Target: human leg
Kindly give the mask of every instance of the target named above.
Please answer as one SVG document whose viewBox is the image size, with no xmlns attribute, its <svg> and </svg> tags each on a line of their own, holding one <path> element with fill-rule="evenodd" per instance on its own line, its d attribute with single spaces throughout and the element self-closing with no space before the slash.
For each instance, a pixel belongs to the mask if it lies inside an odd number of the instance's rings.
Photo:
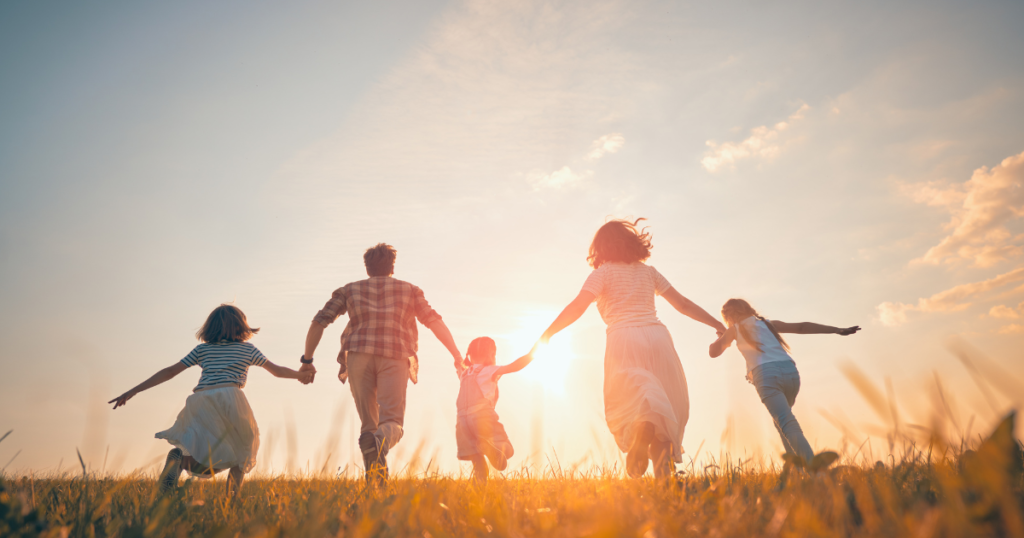
<svg viewBox="0 0 1024 538">
<path fill-rule="evenodd" d="M 234 466 L 229 469 L 229 473 L 227 481 L 227 492 L 230 497 L 236 498 L 240 497 L 240 492 L 244 477 L 244 473 L 239 466 Z"/>
<path fill-rule="evenodd" d="M 404 433 L 404 418 L 409 377 L 409 367 L 407 361 L 387 358 L 374 357 L 377 365 L 377 400 L 379 407 L 379 421 L 377 430 L 375 434 L 383 443 L 386 452 L 400 441 Z"/>
<path fill-rule="evenodd" d="M 794 367 L 787 365 L 777 365 L 770 363 L 758 367 L 754 372 L 755 386 L 762 401 L 772 417 L 774 424 L 782 439 L 786 452 L 801 457 L 805 463 L 810 463 L 814 454 L 792 410 L 792 406 L 799 388 L 799 377 Z"/>
<path fill-rule="evenodd" d="M 473 479 L 480 485 L 486 484 L 488 477 L 488 467 L 483 455 L 477 455 L 472 457 L 471 461 L 473 465 Z"/>
<path fill-rule="evenodd" d="M 378 429 L 379 414 L 376 357 L 362 353 L 348 353 L 348 360 L 349 382 L 355 405 L 361 424 L 358 442 L 363 458 L 367 481 L 370 481 L 382 473 L 386 473 L 386 461 L 384 457 L 386 449 L 375 435 Z"/>
<path fill-rule="evenodd" d="M 639 478 L 646 472 L 649 461 L 649 453 L 651 442 L 655 439 L 654 426 L 648 422 L 644 422 L 636 428 L 636 433 L 632 444 L 627 453 L 626 470 L 628 475 L 633 478 Z"/>
</svg>

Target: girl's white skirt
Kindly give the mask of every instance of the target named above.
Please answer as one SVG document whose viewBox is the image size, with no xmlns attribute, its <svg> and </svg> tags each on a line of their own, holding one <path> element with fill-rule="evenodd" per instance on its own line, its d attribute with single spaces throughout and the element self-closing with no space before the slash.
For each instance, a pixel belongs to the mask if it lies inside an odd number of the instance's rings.
<svg viewBox="0 0 1024 538">
<path fill-rule="evenodd" d="M 653 423 L 658 440 L 671 441 L 673 462 L 681 463 L 683 433 L 689 417 L 688 389 L 685 375 L 670 334 L 665 326 L 659 324 L 615 329 L 607 334 L 604 387 L 605 419 L 621 451 L 628 451 L 638 426 L 644 422 Z"/>
<path fill-rule="evenodd" d="M 242 390 L 235 386 L 199 390 L 187 398 L 184 409 L 179 413 L 174 424 L 170 429 L 157 433 L 154 437 L 166 440 L 205 467 L 221 470 L 236 466 L 247 473 L 254 467 L 259 446 L 259 430 L 250 406 Z"/>
</svg>

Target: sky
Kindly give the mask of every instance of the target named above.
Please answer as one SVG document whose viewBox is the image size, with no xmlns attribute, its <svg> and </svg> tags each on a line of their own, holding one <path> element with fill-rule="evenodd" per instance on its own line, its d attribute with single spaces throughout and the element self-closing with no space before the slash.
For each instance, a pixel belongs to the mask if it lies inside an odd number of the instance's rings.
<svg viewBox="0 0 1024 538">
<path fill-rule="evenodd" d="M 836 2 L 454 1 L 137 4 L 125 2 L 55 7 L 41 2 L 0 5 L 0 436 L 0 466 L 9 473 L 53 472 L 77 465 L 76 449 L 95 472 L 153 470 L 169 446 L 152 435 L 170 426 L 200 374 L 195 368 L 111 411 L 105 402 L 188 354 L 206 314 L 222 302 L 237 304 L 262 331 L 251 341 L 275 363 L 296 367 L 310 321 L 336 287 L 365 277 L 361 254 L 379 241 L 398 248 L 396 277 L 420 285 L 463 349 L 478 335 L 496 339 L 500 363 L 524 354 L 590 274 L 585 258 L 594 231 L 609 218 L 645 217 L 655 244 L 650 262 L 684 295 L 715 315 L 730 297 L 744 297 L 768 318 L 864 327 L 857 336 L 794 335 L 789 340 L 803 380 L 795 411 L 813 447 L 882 460 L 892 430 L 912 437 L 933 426 L 954 437 L 978 435 L 1020 402 L 1024 380 L 1024 57 L 1024 5 L 1018 2 Z M 602 416 L 604 325 L 593 307 L 524 372 L 502 378 L 498 411 L 516 448 L 511 467 L 622 465 Z M 328 329 L 317 355 L 318 380 L 307 387 L 253 368 L 245 389 L 262 432 L 257 472 L 353 472 L 358 422 L 348 387 L 333 377 L 343 319 Z M 734 348 L 715 360 L 706 354 L 715 333 L 657 300 L 659 318 L 669 327 L 689 382 L 691 413 L 683 443 L 685 460 L 731 455 L 733 461 L 778 462 L 781 445 Z M 456 376 L 445 348 L 421 328 L 419 383 L 409 387 L 405 437 L 392 454 L 393 469 L 466 472 L 455 458 Z"/>
</svg>

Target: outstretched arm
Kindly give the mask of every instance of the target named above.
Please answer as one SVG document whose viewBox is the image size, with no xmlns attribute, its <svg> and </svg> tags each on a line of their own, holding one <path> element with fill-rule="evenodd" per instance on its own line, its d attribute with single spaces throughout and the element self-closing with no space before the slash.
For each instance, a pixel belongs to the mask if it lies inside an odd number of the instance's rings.
<svg viewBox="0 0 1024 538">
<path fill-rule="evenodd" d="M 726 332 L 726 328 L 723 324 L 702 308 L 683 296 L 673 287 L 661 295 L 678 311 L 678 312 L 697 321 L 705 324 L 715 329 L 718 333 L 722 333 Z"/>
<path fill-rule="evenodd" d="M 719 357 L 732 343 L 736 337 L 736 326 L 734 326 L 729 328 L 714 342 L 709 346 L 709 353 L 710 357 L 715 358 Z"/>
<path fill-rule="evenodd" d="M 438 319 L 426 325 L 433 333 L 438 340 L 446 347 L 453 357 L 456 369 L 461 372 L 464 366 L 462 356 L 447 326 L 441 319 Z"/>
<path fill-rule="evenodd" d="M 145 381 L 125 393 L 107 403 L 114 403 L 114 409 L 125 405 L 127 401 L 137 394 L 143 391 L 156 386 L 171 379 L 186 369 L 188 367 L 180 362 L 163 369 L 158 372 Z"/>
<path fill-rule="evenodd" d="M 854 326 L 845 328 L 841 328 L 809 322 L 792 323 L 788 323 L 772 319 L 771 323 L 779 333 L 806 334 L 838 334 L 843 336 L 852 335 L 862 329 L 858 326 Z"/>
<path fill-rule="evenodd" d="M 581 291 L 575 299 L 568 305 L 562 311 L 545 331 L 539 340 L 543 343 L 547 343 L 553 336 L 579 319 L 595 299 L 595 295 L 588 291 Z"/>
<path fill-rule="evenodd" d="M 298 379 L 307 384 L 313 378 L 313 372 L 308 372 L 297 371 L 288 367 L 278 365 L 268 360 L 263 364 L 263 368 L 276 377 L 290 379 Z"/>
<path fill-rule="evenodd" d="M 534 358 L 534 354 L 537 348 L 536 344 L 533 349 L 531 349 L 529 353 L 506 365 L 499 367 L 495 374 L 497 376 L 503 375 L 520 371 L 528 365 Z"/>
</svg>

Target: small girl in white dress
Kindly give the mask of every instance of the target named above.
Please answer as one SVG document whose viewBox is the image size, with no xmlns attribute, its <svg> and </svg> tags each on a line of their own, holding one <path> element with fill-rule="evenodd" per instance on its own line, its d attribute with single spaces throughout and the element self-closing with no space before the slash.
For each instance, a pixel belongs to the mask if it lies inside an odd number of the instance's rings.
<svg viewBox="0 0 1024 538">
<path fill-rule="evenodd" d="M 200 380 L 171 428 L 156 434 L 156 438 L 165 439 L 175 447 L 168 454 L 161 476 L 161 490 L 165 492 L 175 488 L 182 469 L 200 477 L 209 477 L 225 469 L 229 470 L 228 493 L 238 496 L 244 475 L 254 467 L 259 444 L 259 432 L 253 413 L 243 392 L 249 366 L 261 366 L 276 377 L 296 379 L 308 384 L 311 376 L 270 362 L 256 347 L 246 341 L 260 330 L 249 326 L 243 312 L 235 306 L 223 304 L 212 312 L 196 335 L 203 343 L 194 348 L 184 359 L 158 372 L 142 383 L 109 402 L 117 409 L 138 393 L 170 380 L 190 366 L 199 365 L 202 369 Z"/>
<path fill-rule="evenodd" d="M 456 436 L 459 460 L 473 462 L 473 478 L 479 483 L 486 483 L 488 472 L 486 458 L 499 472 L 506 468 L 508 459 L 513 455 L 513 447 L 495 410 L 498 394 L 497 382 L 502 375 L 519 371 L 533 360 L 532 352 L 506 365 L 496 366 L 496 344 L 490 337 L 479 337 L 471 342 L 467 351 L 467 357 L 459 373 L 460 389 L 457 400 L 457 413 Z"/>
</svg>

